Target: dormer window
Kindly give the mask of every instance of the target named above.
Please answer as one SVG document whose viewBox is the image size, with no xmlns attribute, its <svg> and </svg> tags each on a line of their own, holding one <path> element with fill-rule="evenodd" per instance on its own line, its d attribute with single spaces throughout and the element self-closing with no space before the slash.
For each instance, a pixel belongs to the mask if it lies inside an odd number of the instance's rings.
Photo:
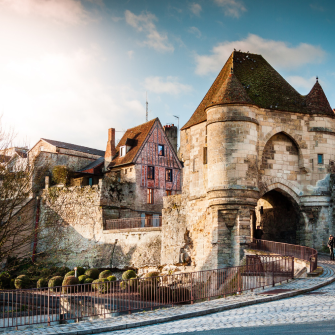
<svg viewBox="0 0 335 335">
<path fill-rule="evenodd" d="M 121 146 L 120 149 L 120 157 L 122 157 L 126 155 L 126 146 Z"/>
</svg>

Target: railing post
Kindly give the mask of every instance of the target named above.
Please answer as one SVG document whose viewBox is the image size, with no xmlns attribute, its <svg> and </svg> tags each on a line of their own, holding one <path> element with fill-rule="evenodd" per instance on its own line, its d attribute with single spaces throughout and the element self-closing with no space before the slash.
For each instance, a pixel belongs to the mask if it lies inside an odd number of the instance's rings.
<svg viewBox="0 0 335 335">
<path fill-rule="evenodd" d="M 48 326 L 50 326 L 50 312 L 49 314 L 50 306 L 50 288 L 48 288 L 48 305 L 47 309 L 48 307 L 47 314 Z"/>
<path fill-rule="evenodd" d="M 274 276 L 275 276 L 274 273 L 274 260 L 272 263 L 272 284 L 273 288 L 275 285 L 275 281 Z"/>
</svg>

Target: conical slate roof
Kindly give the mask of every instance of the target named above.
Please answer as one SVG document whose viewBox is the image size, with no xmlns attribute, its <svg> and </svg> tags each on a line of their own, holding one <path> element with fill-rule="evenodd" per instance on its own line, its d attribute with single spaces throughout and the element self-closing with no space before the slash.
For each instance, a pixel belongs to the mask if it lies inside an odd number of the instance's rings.
<svg viewBox="0 0 335 335">
<path fill-rule="evenodd" d="M 327 98 L 321 86 L 317 80 L 312 89 L 306 97 L 306 104 L 308 109 L 311 113 L 316 114 L 322 114 L 322 112 L 327 110 L 331 112 L 332 112 L 332 110 L 329 103 Z"/>
<path fill-rule="evenodd" d="M 251 104 L 253 103 L 246 91 L 242 85 L 233 73 L 231 73 L 213 97 L 209 105 L 216 105 L 234 103 L 244 103 Z"/>
<path fill-rule="evenodd" d="M 232 69 L 237 81 L 241 84 L 250 100 L 242 101 L 245 103 L 251 103 L 261 108 L 271 109 L 291 112 L 295 113 L 328 115 L 334 118 L 334 113 L 330 107 L 321 87 L 317 87 L 306 96 L 301 95 L 260 55 L 234 51 L 229 58 L 203 99 L 189 120 L 182 129 L 185 129 L 202 122 L 206 121 L 207 117 L 205 109 L 219 99 L 220 91 L 224 90 L 224 86 L 228 84 L 228 80 Z M 232 78 L 231 86 L 236 84 L 235 78 Z M 239 88 L 242 99 L 245 99 Z M 227 99 L 222 101 L 229 103 Z M 229 99 L 231 100 L 231 92 Z"/>
</svg>

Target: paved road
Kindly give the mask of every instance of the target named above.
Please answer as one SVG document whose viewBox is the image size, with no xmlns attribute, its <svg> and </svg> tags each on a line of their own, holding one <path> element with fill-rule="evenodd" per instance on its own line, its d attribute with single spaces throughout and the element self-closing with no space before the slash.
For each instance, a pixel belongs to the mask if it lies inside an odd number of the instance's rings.
<svg viewBox="0 0 335 335">
<path fill-rule="evenodd" d="M 335 333 L 335 283 L 327 286 L 308 294 L 286 299 L 227 311 L 200 317 L 149 326 L 126 330 L 102 333 L 108 335 L 124 335 L 169 334 L 260 334 L 281 334 L 285 333 L 296 334 L 302 334 Z M 324 263 L 329 263 L 324 260 Z"/>
</svg>

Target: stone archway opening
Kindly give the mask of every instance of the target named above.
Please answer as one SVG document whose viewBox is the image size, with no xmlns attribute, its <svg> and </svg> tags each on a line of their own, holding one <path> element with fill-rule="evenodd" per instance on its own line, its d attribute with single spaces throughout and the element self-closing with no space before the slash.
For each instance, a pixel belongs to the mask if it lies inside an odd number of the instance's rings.
<svg viewBox="0 0 335 335">
<path fill-rule="evenodd" d="M 293 198 L 285 192 L 278 189 L 274 189 L 264 194 L 258 201 L 255 210 L 256 217 L 254 221 L 255 226 L 253 230 L 257 227 L 260 226 L 263 231 L 262 239 L 285 243 L 295 244 L 299 244 L 300 240 L 299 231 L 300 224 L 299 224 L 301 217 L 299 207 Z"/>
</svg>

